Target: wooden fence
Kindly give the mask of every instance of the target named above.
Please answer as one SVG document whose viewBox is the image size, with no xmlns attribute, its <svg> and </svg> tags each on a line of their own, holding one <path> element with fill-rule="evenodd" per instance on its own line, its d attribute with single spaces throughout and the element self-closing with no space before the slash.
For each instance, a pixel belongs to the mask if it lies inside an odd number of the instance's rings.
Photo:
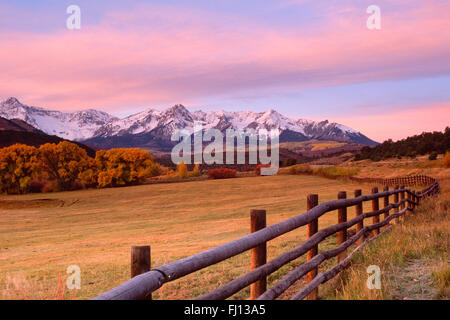
<svg viewBox="0 0 450 320">
<path fill-rule="evenodd" d="M 284 221 L 267 227 L 265 210 L 251 210 L 251 234 L 211 249 L 180 260 L 175 261 L 150 270 L 150 247 L 132 247 L 132 279 L 105 293 L 98 296 L 93 300 L 126 300 L 151 299 L 151 293 L 160 288 L 163 284 L 177 279 L 245 252 L 251 249 L 251 271 L 206 294 L 196 298 L 202 300 L 218 300 L 228 298 L 250 285 L 250 299 L 268 300 L 276 299 L 297 281 L 306 275 L 308 284 L 290 299 L 317 299 L 319 285 L 331 279 L 350 264 L 352 256 L 366 244 L 390 229 L 390 224 L 396 222 L 409 211 L 413 211 L 425 199 L 439 193 L 439 182 L 433 178 L 424 176 L 389 179 L 353 179 L 354 181 L 382 184 L 385 189 L 381 192 L 375 187 L 370 195 L 362 195 L 361 190 L 355 190 L 353 198 L 347 198 L 346 192 L 339 192 L 338 199 L 319 204 L 317 195 L 308 195 L 307 200 L 307 211 Z M 267 262 L 266 243 L 271 240 L 306 225 L 308 239 L 296 247 Z M 266 277 L 283 266 L 307 253 L 307 261 L 291 271 L 283 278 L 267 290 L 266 286 Z M 318 219 L 325 213 L 338 210 L 338 224 L 319 230 Z M 318 244 L 337 232 L 337 248 L 318 253 Z M 325 272 L 318 274 L 318 268 L 321 263 L 337 256 L 338 264 Z M 347 209 L 355 206 L 356 217 L 347 221 Z M 419 192 L 408 189 L 403 185 L 421 186 L 428 185 L 425 189 Z M 363 213 L 363 204 L 370 200 L 373 208 L 370 212 Z M 351 227 L 356 225 L 356 233 L 348 238 L 347 230 Z M 372 217 L 372 224 L 365 226 L 364 220 Z M 350 254 L 346 250 L 355 243 L 356 247 Z M 401 182 L 400 188 L 397 184 L 392 191 L 387 186 Z M 379 206 L 380 199 L 383 201 L 381 210 Z M 393 202 L 389 203 L 392 196 Z"/>
</svg>

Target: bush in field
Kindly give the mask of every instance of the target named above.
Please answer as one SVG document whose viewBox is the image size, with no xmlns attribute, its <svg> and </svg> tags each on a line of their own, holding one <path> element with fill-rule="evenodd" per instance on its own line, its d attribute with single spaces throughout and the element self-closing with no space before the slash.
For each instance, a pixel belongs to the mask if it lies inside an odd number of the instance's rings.
<svg viewBox="0 0 450 320">
<path fill-rule="evenodd" d="M 234 178 L 236 177 L 237 171 L 232 169 L 222 168 L 218 168 L 220 169 L 213 169 L 208 172 L 208 177 L 212 179 L 223 179 Z"/>
<path fill-rule="evenodd" d="M 354 168 L 345 168 L 333 166 L 312 168 L 309 164 L 299 164 L 289 168 L 289 174 L 297 175 L 315 175 L 334 179 L 340 177 L 348 177 L 356 175 L 360 169 Z"/>
<path fill-rule="evenodd" d="M 298 164 L 300 165 L 295 165 L 289 168 L 289 174 L 294 174 L 292 175 L 300 174 L 298 175 L 303 174 L 308 175 L 313 174 L 313 169 L 307 164 Z"/>
<path fill-rule="evenodd" d="M 10 194 L 25 193 L 30 191 L 31 184 L 32 180 L 35 175 L 35 170 L 38 164 L 38 153 L 37 148 L 20 144 L 16 144 L 6 148 L 0 149 L 0 188 L 1 192 L 5 192 Z"/>
<path fill-rule="evenodd" d="M 29 191 L 29 192 L 34 193 L 41 193 L 44 188 L 45 184 L 45 181 L 36 180 L 32 180 L 30 184 Z"/>
<path fill-rule="evenodd" d="M 59 187 L 57 182 L 53 180 L 54 181 L 47 181 L 44 183 L 44 187 L 42 189 L 42 193 L 45 193 L 56 192 L 60 191 Z"/>
<path fill-rule="evenodd" d="M 272 166 L 269 164 L 259 164 L 255 169 L 255 173 L 257 176 L 261 176 L 261 168 L 268 168 Z"/>
<path fill-rule="evenodd" d="M 192 171 L 187 174 L 192 177 L 196 177 L 201 176 L 201 172 L 199 168 L 199 164 L 195 164 L 195 165 Z"/>
<path fill-rule="evenodd" d="M 187 178 L 188 174 L 188 169 L 185 163 L 183 162 L 182 162 L 178 164 L 177 169 L 178 178 L 183 179 Z"/>
<path fill-rule="evenodd" d="M 328 167 L 324 167 L 314 168 L 313 173 L 313 174 L 333 179 L 340 177 L 350 177 L 355 175 L 358 173 L 359 169 L 355 168 L 345 168 L 339 167 L 332 166 Z"/>
<path fill-rule="evenodd" d="M 436 160 L 438 155 L 438 154 L 437 152 L 433 152 L 429 155 L 428 159 L 431 160 Z"/>
<path fill-rule="evenodd" d="M 77 181 L 80 175 L 91 166 L 93 165 L 92 158 L 89 157 L 84 149 L 73 143 L 67 141 L 63 141 L 58 144 L 48 143 L 40 146 L 39 151 L 39 167 L 46 172 L 51 180 L 56 180 L 59 190 L 71 190 L 79 188 L 79 184 Z"/>
<path fill-rule="evenodd" d="M 120 149 L 102 150 L 97 152 L 95 160 L 97 165 L 98 175 L 97 181 L 99 187 L 110 187 L 131 185 L 135 185 L 144 182 L 145 179 L 153 175 L 157 175 L 160 171 L 160 167 L 154 163 L 153 157 L 146 151 L 136 148 L 134 149 Z"/>
<path fill-rule="evenodd" d="M 445 167 L 449 168 L 450 166 L 450 151 L 447 151 L 444 157 L 443 162 L 444 167 Z"/>
</svg>

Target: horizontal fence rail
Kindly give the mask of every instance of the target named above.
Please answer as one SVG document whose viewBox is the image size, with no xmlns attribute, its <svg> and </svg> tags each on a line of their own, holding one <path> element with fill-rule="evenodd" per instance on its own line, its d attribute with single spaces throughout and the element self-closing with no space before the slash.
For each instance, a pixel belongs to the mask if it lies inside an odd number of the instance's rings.
<svg viewBox="0 0 450 320">
<path fill-rule="evenodd" d="M 424 175 L 416 175 L 414 176 L 400 177 L 384 179 L 382 178 L 366 178 L 350 177 L 349 179 L 356 182 L 365 183 L 369 183 L 381 185 L 386 186 L 394 186 L 398 185 L 411 186 L 429 186 L 437 182 L 437 180 L 431 177 Z"/>
<path fill-rule="evenodd" d="M 319 285 L 331 279 L 350 264 L 352 256 L 366 244 L 391 229 L 391 222 L 397 221 L 409 211 L 413 211 L 423 200 L 440 192 L 439 183 L 436 179 L 426 176 L 413 176 L 404 178 L 382 179 L 351 178 L 354 182 L 380 184 L 385 186 L 383 192 L 378 192 L 377 188 L 372 189 L 372 194 L 362 195 L 361 190 L 355 190 L 355 198 L 346 198 L 346 192 L 339 192 L 339 199 L 318 204 L 318 195 L 308 195 L 307 211 L 279 223 L 266 227 L 265 222 L 265 210 L 252 210 L 252 233 L 248 235 L 192 256 L 172 262 L 138 275 L 133 270 L 140 269 L 133 260 L 132 279 L 98 296 L 93 300 L 132 300 L 149 299 L 152 292 L 156 291 L 164 284 L 218 263 L 252 249 L 252 266 L 251 271 L 206 294 L 196 298 L 202 300 L 218 300 L 228 298 L 246 287 L 251 286 L 251 298 L 263 300 L 276 299 L 301 278 L 307 275 L 307 284 L 302 290 L 292 297 L 292 299 L 316 299 Z M 266 246 L 267 242 L 303 226 L 308 226 L 308 239 L 296 247 L 267 262 Z M 290 262 L 308 253 L 307 261 L 291 271 L 266 291 L 266 280 L 268 276 Z M 338 223 L 318 231 L 318 220 L 324 214 L 338 209 Z M 338 234 L 337 248 L 318 253 L 318 244 L 334 234 Z M 326 272 L 318 274 L 317 270 L 322 262 L 338 256 L 338 264 Z M 347 207 L 356 207 L 356 217 L 347 221 Z M 362 202 L 372 201 L 372 211 L 363 213 Z M 405 185 L 416 186 L 429 185 L 423 190 L 418 192 L 405 188 Z M 356 233 L 347 239 L 347 230 L 356 225 Z M 364 221 L 367 217 L 373 219 L 372 225 L 364 226 Z M 347 249 L 354 244 L 358 246 L 347 256 Z M 143 255 L 144 265 L 150 266 L 149 257 Z M 383 208 L 379 209 L 379 199 L 383 199 Z M 394 203 L 389 203 L 390 196 L 394 196 Z M 388 185 L 395 185 L 394 190 L 389 190 Z M 150 252 L 149 248 L 143 252 Z"/>
</svg>

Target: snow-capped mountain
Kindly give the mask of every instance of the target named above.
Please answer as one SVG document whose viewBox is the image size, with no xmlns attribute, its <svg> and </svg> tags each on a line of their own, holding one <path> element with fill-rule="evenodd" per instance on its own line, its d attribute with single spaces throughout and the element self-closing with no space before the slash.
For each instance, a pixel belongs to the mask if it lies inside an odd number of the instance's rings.
<svg viewBox="0 0 450 320">
<path fill-rule="evenodd" d="M 11 97 L 5 101 L 0 103 L 0 116 L 9 119 L 18 119 L 22 120 L 36 128 L 50 135 L 55 135 L 65 139 L 81 141 L 93 137 L 95 131 L 104 125 L 116 119 L 116 118 L 104 112 L 95 110 L 87 110 L 70 113 L 49 110 L 38 107 L 27 106 L 21 103 L 15 98 Z"/>
<path fill-rule="evenodd" d="M 71 113 L 47 110 L 42 108 L 25 106 L 14 98 L 10 98 L 0 104 L 0 116 L 9 119 L 20 119 L 41 130 L 48 134 L 56 135 L 68 139 L 80 141 L 86 141 L 93 145 L 104 148 L 112 147 L 141 146 L 146 146 L 148 141 L 157 142 L 158 146 L 169 140 L 175 129 L 193 128 L 195 120 L 201 122 L 205 129 L 214 128 L 223 131 L 227 129 L 264 129 L 268 130 L 279 129 L 281 133 L 280 141 L 303 141 L 311 139 L 329 140 L 358 143 L 366 145 L 372 145 L 377 144 L 359 132 L 338 123 L 331 123 L 327 121 L 317 122 L 299 118 L 290 118 L 283 115 L 274 110 L 263 112 L 243 111 L 239 112 L 213 111 L 199 111 L 191 112 L 182 105 L 176 105 L 163 111 L 149 109 L 122 119 L 114 117 L 104 112 L 93 110 L 89 110 Z"/>
</svg>

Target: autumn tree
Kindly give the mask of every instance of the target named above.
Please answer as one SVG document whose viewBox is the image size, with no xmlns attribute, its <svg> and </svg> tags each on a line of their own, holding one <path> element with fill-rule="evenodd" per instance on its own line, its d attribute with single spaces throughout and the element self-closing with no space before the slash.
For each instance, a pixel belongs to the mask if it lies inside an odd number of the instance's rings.
<svg viewBox="0 0 450 320">
<path fill-rule="evenodd" d="M 42 170 L 46 171 L 51 179 L 56 180 L 59 190 L 69 190 L 73 188 L 74 184 L 84 172 L 92 166 L 95 168 L 95 164 L 92 159 L 89 157 L 84 149 L 73 143 L 67 141 L 63 141 L 58 144 L 47 143 L 39 147 L 39 164 Z"/>
<path fill-rule="evenodd" d="M 20 144 L 16 144 L 9 147 L 0 149 L 0 185 L 1 191 L 12 194 L 17 193 L 24 193 L 28 192 L 34 175 L 38 160 L 38 155 L 37 148 L 30 146 Z"/>
<path fill-rule="evenodd" d="M 184 179 L 186 178 L 188 174 L 188 170 L 186 164 L 183 162 L 182 162 L 178 164 L 177 168 L 177 172 L 178 176 L 180 179 Z"/>
<path fill-rule="evenodd" d="M 447 151 L 444 157 L 443 161 L 443 165 L 448 168 L 450 168 L 450 151 Z"/>
<path fill-rule="evenodd" d="M 200 168 L 198 163 L 196 164 L 195 165 L 193 169 L 191 173 L 190 171 L 190 176 L 195 177 L 201 176 L 201 173 Z"/>
<path fill-rule="evenodd" d="M 159 175 L 161 171 L 159 165 L 155 164 L 152 156 L 146 151 L 136 148 L 132 149 L 121 149 L 101 150 L 97 152 L 95 161 L 96 161 L 98 172 L 98 187 L 109 187 L 131 185 L 142 183 L 147 177 Z"/>
</svg>

